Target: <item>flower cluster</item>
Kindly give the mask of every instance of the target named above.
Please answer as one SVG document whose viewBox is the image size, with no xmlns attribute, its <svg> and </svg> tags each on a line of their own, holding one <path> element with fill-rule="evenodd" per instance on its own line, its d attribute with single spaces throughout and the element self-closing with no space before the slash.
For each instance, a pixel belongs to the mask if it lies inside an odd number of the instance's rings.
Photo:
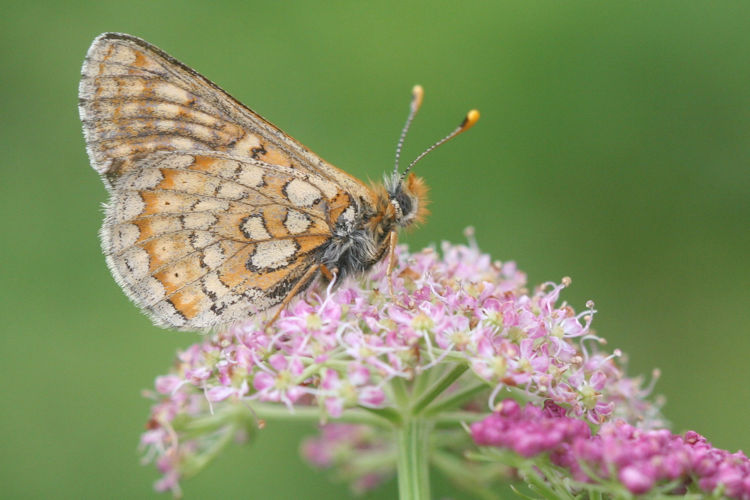
<svg viewBox="0 0 750 500">
<path fill-rule="evenodd" d="M 591 438 L 591 430 L 585 421 L 575 418 L 565 418 L 565 410 L 549 400 L 545 402 L 544 410 L 529 403 L 522 409 L 515 400 L 507 399 L 498 405 L 497 410 L 485 419 L 471 425 L 472 437 L 477 444 L 511 449 L 518 454 L 526 458 L 558 449 L 564 444 Z"/>
<path fill-rule="evenodd" d="M 416 415 L 434 418 L 436 411 L 460 411 L 464 417 L 455 421 L 480 419 L 501 393 L 511 391 L 531 401 L 551 400 L 571 414 L 596 425 L 618 416 L 646 426 L 658 424 L 658 408 L 644 399 L 651 388 L 642 388 L 642 380 L 626 378 L 618 361 L 619 352 L 610 355 L 596 350 L 602 340 L 592 332 L 593 302 L 580 314 L 558 298 L 571 279 L 541 285 L 531 294 L 526 289 L 526 276 L 511 262 L 494 262 L 473 245 L 442 245 L 442 256 L 432 248 L 412 254 L 399 247 L 397 265 L 389 278 L 383 263 L 359 278 L 312 289 L 291 305 L 269 329 L 264 318 L 256 318 L 213 335 L 179 353 L 172 372 L 156 380 L 157 404 L 153 407 L 148 430 L 141 441 L 149 459 L 155 459 L 164 476 L 159 488 L 177 490 L 177 480 L 199 469 L 234 433 L 252 431 L 258 424 L 282 411 L 319 421 L 371 422 L 378 419 L 388 422 L 407 409 Z M 466 417 L 468 405 L 475 411 L 475 417 Z"/>
<path fill-rule="evenodd" d="M 522 409 L 516 401 L 508 399 L 502 402 L 495 413 L 471 425 L 472 436 L 477 444 L 509 449 L 527 459 L 546 452 L 552 464 L 559 468 L 547 472 L 551 476 L 561 472 L 581 483 L 607 483 L 613 480 L 622 484 L 632 494 L 642 494 L 663 488 L 662 493 L 684 494 L 692 487 L 708 494 L 717 492 L 732 498 L 750 500 L 750 460 L 741 451 L 733 454 L 713 447 L 704 438 L 691 430 L 683 436 L 673 434 L 666 429 L 652 430 L 639 429 L 621 420 L 614 420 L 603 424 L 595 435 L 581 419 L 565 416 L 565 410 L 550 401 L 546 401 L 544 409 L 528 404 Z M 547 477 L 548 481 L 555 481 L 555 477 Z"/>
</svg>

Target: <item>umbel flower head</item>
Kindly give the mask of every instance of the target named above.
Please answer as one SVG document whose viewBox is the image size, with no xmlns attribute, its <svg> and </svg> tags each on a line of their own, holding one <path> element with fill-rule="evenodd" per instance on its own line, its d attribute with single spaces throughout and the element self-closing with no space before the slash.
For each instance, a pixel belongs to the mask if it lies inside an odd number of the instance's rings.
<svg viewBox="0 0 750 500">
<path fill-rule="evenodd" d="M 155 461 L 163 476 L 156 488 L 179 493 L 178 481 L 202 468 L 225 445 L 241 435 L 252 435 L 281 413 L 323 424 L 322 435 L 303 444 L 303 454 L 314 466 L 348 468 L 341 476 L 360 490 L 372 487 L 398 469 L 401 486 L 400 444 L 392 440 L 393 430 L 423 426 L 426 455 L 451 478 L 468 487 L 486 487 L 486 475 L 464 458 L 464 451 L 477 448 L 463 424 L 485 419 L 497 401 L 510 396 L 540 406 L 550 400 L 560 412 L 577 420 L 580 432 L 618 418 L 645 429 L 662 425 L 657 406 L 644 399 L 651 390 L 639 379 L 626 378 L 619 362 L 620 352 L 606 353 L 598 349 L 603 342 L 590 327 L 595 313 L 592 301 L 579 313 L 559 298 L 571 279 L 545 283 L 530 292 L 526 289 L 526 277 L 513 262 L 494 262 L 473 243 L 465 245 L 442 244 L 442 253 L 430 248 L 412 254 L 401 246 L 390 292 L 385 264 L 378 265 L 367 275 L 328 287 L 313 289 L 291 305 L 268 330 L 263 319 L 254 319 L 213 335 L 179 353 L 170 373 L 156 379 L 155 402 L 142 443 L 148 460 Z"/>
<path fill-rule="evenodd" d="M 652 492 L 656 495 L 674 494 L 682 496 L 690 491 L 702 495 L 713 495 L 745 500 L 750 499 L 750 460 L 742 452 L 732 453 L 713 447 L 704 437 L 691 430 L 680 437 L 665 429 L 651 430 L 639 429 L 621 420 L 605 422 L 594 436 L 589 426 L 579 419 L 565 416 L 565 410 L 548 400 L 543 409 L 529 403 L 523 409 L 516 401 L 509 399 L 498 405 L 496 412 L 481 421 L 471 425 L 472 436 L 478 444 L 511 451 L 526 459 L 545 454 L 547 459 L 519 465 L 524 474 L 537 474 L 541 470 L 549 483 L 558 485 L 557 495 L 564 497 L 596 485 L 608 484 L 618 498 L 627 498 L 629 494 L 643 494 Z M 528 470 L 531 463 L 536 467 L 535 471 Z M 567 484 L 562 478 L 573 478 Z"/>
</svg>

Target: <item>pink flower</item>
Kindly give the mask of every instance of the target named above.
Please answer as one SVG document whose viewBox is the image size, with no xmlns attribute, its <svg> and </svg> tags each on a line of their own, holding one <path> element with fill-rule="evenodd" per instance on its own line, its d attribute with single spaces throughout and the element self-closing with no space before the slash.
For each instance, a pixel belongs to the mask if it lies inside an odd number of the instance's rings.
<svg viewBox="0 0 750 500">
<path fill-rule="evenodd" d="M 253 381 L 253 386 L 257 392 L 252 396 L 264 401 L 269 401 L 282 402 L 290 406 L 304 393 L 299 378 L 303 370 L 303 365 L 299 359 L 295 358 L 288 358 L 281 353 L 272 355 L 269 359 L 270 369 L 267 368 L 256 375 Z"/>
<path fill-rule="evenodd" d="M 370 370 L 366 367 L 357 363 L 352 363 L 348 369 L 348 377 L 343 380 L 339 377 L 339 373 L 332 369 L 327 369 L 321 381 L 321 389 L 329 395 L 325 399 L 325 405 L 329 415 L 335 418 L 340 417 L 344 409 L 359 404 L 370 408 L 381 407 L 386 397 L 384 392 L 381 388 L 370 385 L 371 381 Z"/>
<path fill-rule="evenodd" d="M 471 429 L 473 439 L 477 444 L 508 448 L 525 457 L 531 457 L 540 453 L 556 450 L 561 444 L 573 442 L 577 436 L 585 438 L 591 435 L 588 427 L 582 420 L 554 417 L 546 417 L 542 410 L 530 404 L 522 409 L 514 400 L 505 400 L 498 407 L 498 411 L 479 422 L 472 424 Z"/>
<path fill-rule="evenodd" d="M 266 314 L 204 338 L 178 354 L 172 371 L 156 379 L 155 403 L 142 444 L 150 460 L 169 465 L 159 488 L 174 489 L 190 464 L 204 463 L 217 454 L 217 443 L 230 443 L 229 437 L 265 423 L 263 412 L 275 407 L 308 416 L 315 410 L 320 422 L 373 415 L 384 418 L 404 412 L 398 405 L 414 403 L 402 387 L 417 387 L 419 377 L 436 377 L 456 369 L 463 374 L 446 387 L 446 393 L 460 394 L 467 389 L 477 396 L 450 410 L 484 413 L 497 397 L 510 390 L 531 401 L 550 401 L 549 409 L 538 416 L 547 426 L 539 429 L 528 423 L 496 428 L 487 427 L 488 438 L 496 434 L 521 454 L 530 456 L 570 439 L 571 433 L 585 432 L 586 424 L 545 419 L 552 408 L 563 409 L 596 425 L 610 420 L 615 415 L 648 424 L 659 421 L 658 407 L 646 400 L 651 387 L 643 388 L 640 380 L 626 378 L 615 356 L 595 350 L 598 339 L 589 330 L 595 312 L 591 304 L 581 314 L 559 299 L 570 282 L 548 283 L 529 294 L 525 275 L 511 262 L 494 262 L 473 245 L 442 245 L 442 256 L 432 248 L 410 255 L 403 246 L 398 249 L 391 296 L 385 262 L 377 265 L 368 273 L 341 283 L 315 285 L 292 302 L 268 330 Z M 388 469 L 360 469 L 352 483 L 365 487 L 389 475 L 394 463 L 389 462 Z M 633 471 L 625 473 L 628 479 L 638 477 Z M 192 423 L 203 432 L 190 431 Z"/>
<path fill-rule="evenodd" d="M 161 394 L 167 395 L 173 392 L 178 389 L 180 385 L 182 385 L 183 381 L 181 378 L 175 375 L 158 376 L 155 382 L 155 387 L 157 391 Z"/>
<path fill-rule="evenodd" d="M 701 489 L 708 495 L 720 486 L 729 498 L 750 499 L 750 459 L 740 452 L 734 454 L 712 447 L 703 437 L 692 431 L 683 436 L 675 435 L 666 429 L 650 430 L 639 429 L 619 420 L 604 423 L 596 434 L 592 434 L 583 420 L 565 415 L 560 407 L 548 401 L 543 411 L 528 403 L 523 409 L 514 400 L 504 400 L 496 412 L 471 426 L 472 437 L 477 444 L 510 449 L 522 456 L 528 458 L 547 453 L 562 475 L 566 472 L 579 481 L 594 483 L 616 479 L 633 494 L 645 494 L 657 486 L 675 482 L 685 487 L 696 479 Z M 550 481 L 557 479 L 549 476 Z"/>
</svg>

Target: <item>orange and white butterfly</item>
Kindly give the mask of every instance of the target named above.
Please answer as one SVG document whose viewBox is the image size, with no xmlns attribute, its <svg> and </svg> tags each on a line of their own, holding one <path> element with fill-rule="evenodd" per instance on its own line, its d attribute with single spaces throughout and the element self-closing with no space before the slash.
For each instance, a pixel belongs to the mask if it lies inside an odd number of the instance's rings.
<svg viewBox="0 0 750 500">
<path fill-rule="evenodd" d="M 422 87 L 414 87 L 411 111 L 398 145 L 395 170 L 381 184 L 370 187 L 322 159 L 223 91 L 209 80 L 143 40 L 126 34 L 104 33 L 94 40 L 85 58 L 79 90 L 79 109 L 91 165 L 102 177 L 110 196 L 101 233 L 103 250 L 112 275 L 131 300 L 159 326 L 188 330 L 203 330 L 231 324 L 280 304 L 279 310 L 317 278 L 339 280 L 353 273 L 360 273 L 388 255 L 390 272 L 399 229 L 418 221 L 425 214 L 426 188 L 422 180 L 409 172 L 412 165 L 432 149 L 472 126 L 480 115 L 473 109 L 455 131 L 420 155 L 403 173 L 398 173 L 398 156 L 408 127 L 422 102 Z"/>
</svg>

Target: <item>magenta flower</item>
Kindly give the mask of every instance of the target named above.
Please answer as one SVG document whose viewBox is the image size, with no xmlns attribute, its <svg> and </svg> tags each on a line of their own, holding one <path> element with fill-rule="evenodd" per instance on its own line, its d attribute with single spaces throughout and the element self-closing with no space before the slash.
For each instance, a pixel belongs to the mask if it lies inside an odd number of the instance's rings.
<svg viewBox="0 0 750 500">
<path fill-rule="evenodd" d="M 589 428 L 583 420 L 569 418 L 561 418 L 556 415 L 565 410 L 548 400 L 546 411 L 530 404 L 522 409 L 515 400 L 508 399 L 498 405 L 498 410 L 483 420 L 471 425 L 472 437 L 477 444 L 511 449 L 523 457 L 531 457 L 543 452 L 547 452 L 555 450 L 565 443 L 570 444 L 578 438 L 588 439 L 591 434 Z"/>
<path fill-rule="evenodd" d="M 651 430 L 639 429 L 621 420 L 606 422 L 594 435 L 583 420 L 565 415 L 564 409 L 550 401 L 546 401 L 544 410 L 529 403 L 523 409 L 513 400 L 505 400 L 498 407 L 497 411 L 483 420 L 471 425 L 472 437 L 478 445 L 512 450 L 525 459 L 546 453 L 554 467 L 542 467 L 548 482 L 564 485 L 563 477 L 570 476 L 578 482 L 569 493 L 587 489 L 592 484 L 608 485 L 611 490 L 611 481 L 618 481 L 629 493 L 641 495 L 649 492 L 682 494 L 692 490 L 706 494 L 723 494 L 727 497 L 744 500 L 750 499 L 750 460 L 741 451 L 734 454 L 713 447 L 700 435 L 691 431 L 682 436 L 676 435 L 665 429 Z"/>
<path fill-rule="evenodd" d="M 292 303 L 268 332 L 265 318 L 256 318 L 210 336 L 180 353 L 171 372 L 156 379 L 156 400 L 142 444 L 148 461 L 155 461 L 163 476 L 157 487 L 179 492 L 179 480 L 195 473 L 237 436 L 269 424 L 277 416 L 327 424 L 322 439 L 305 444 L 305 455 L 314 465 L 330 467 L 359 490 L 409 466 L 402 459 L 405 454 L 425 465 L 429 456 L 453 480 L 470 489 L 486 486 L 488 474 L 463 457 L 474 445 L 460 424 L 482 420 L 498 400 L 509 395 L 541 405 L 549 400 L 544 416 L 558 411 L 580 419 L 574 424 L 555 419 L 543 435 L 505 427 L 492 430 L 502 436 L 504 445 L 530 457 L 589 428 L 583 421 L 599 425 L 617 416 L 650 428 L 661 424 L 658 407 L 646 399 L 650 390 L 638 379 L 626 378 L 616 354 L 597 351 L 600 340 L 589 328 L 595 314 L 592 302 L 580 314 L 559 298 L 570 282 L 568 278 L 527 291 L 524 274 L 511 262 L 494 262 L 473 245 L 442 245 L 442 256 L 432 248 L 413 254 L 400 247 L 390 295 L 385 263 L 358 279 L 314 288 Z M 368 426 L 368 444 L 351 448 L 351 427 L 338 441 L 325 434 L 334 422 Z M 646 473 L 640 468 L 622 472 L 633 484 Z M 399 472 L 399 484 L 406 488 L 414 485 Z M 419 449 L 408 448 L 415 443 L 423 443 Z M 357 454 L 370 459 L 354 460 Z"/>
</svg>

